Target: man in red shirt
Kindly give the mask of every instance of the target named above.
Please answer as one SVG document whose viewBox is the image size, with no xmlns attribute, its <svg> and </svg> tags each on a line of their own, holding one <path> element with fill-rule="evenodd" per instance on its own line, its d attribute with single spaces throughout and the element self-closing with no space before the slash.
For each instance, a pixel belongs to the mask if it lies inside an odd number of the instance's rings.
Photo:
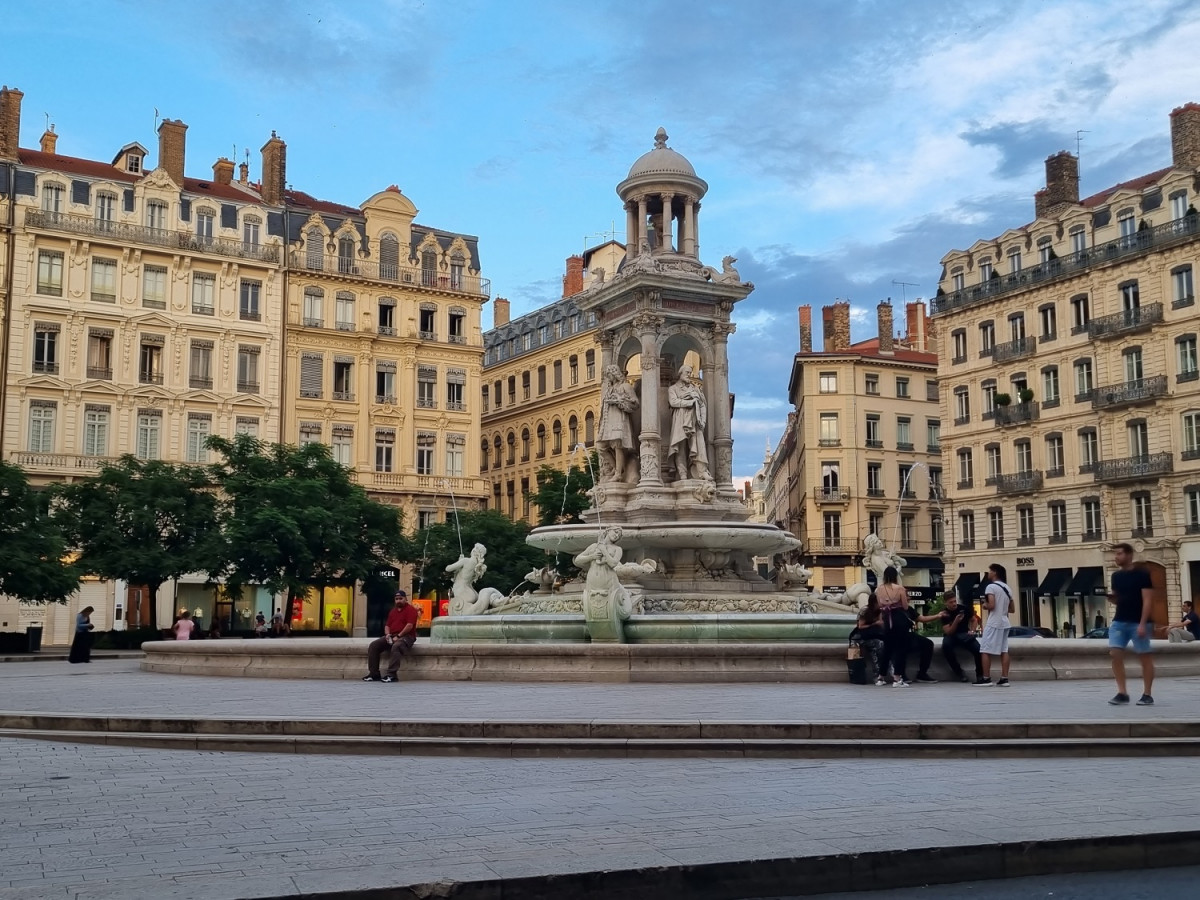
<svg viewBox="0 0 1200 900">
<path fill-rule="evenodd" d="M 372 641 L 368 650 L 368 662 L 369 674 L 363 677 L 362 681 L 381 681 L 389 683 L 398 681 L 398 671 L 402 657 L 408 653 L 415 644 L 419 612 L 415 607 L 409 604 L 406 592 L 398 590 L 395 595 L 395 606 L 389 613 L 385 623 L 383 636 Z M 380 657 L 385 651 L 389 651 L 389 662 L 386 676 L 380 677 Z"/>
</svg>

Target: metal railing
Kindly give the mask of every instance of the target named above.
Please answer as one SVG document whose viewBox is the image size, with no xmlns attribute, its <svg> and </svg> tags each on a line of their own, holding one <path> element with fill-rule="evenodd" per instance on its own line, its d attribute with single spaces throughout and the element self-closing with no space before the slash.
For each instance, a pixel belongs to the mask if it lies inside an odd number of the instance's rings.
<svg viewBox="0 0 1200 900">
<path fill-rule="evenodd" d="M 1200 216 L 1189 215 L 1089 249 L 1081 250 L 1007 276 L 989 279 L 983 283 L 947 293 L 931 300 L 931 313 L 937 314 L 983 302 L 992 298 L 1022 290 L 1033 285 L 1058 280 L 1119 259 L 1146 254 L 1152 250 L 1187 242 L 1200 232 Z"/>
<path fill-rule="evenodd" d="M 314 254 L 300 251 L 290 254 L 290 264 L 293 269 L 313 271 L 350 278 L 417 287 L 423 287 L 435 290 L 479 296 L 490 296 L 490 280 L 466 273 L 454 274 L 414 266 L 382 264 L 374 260 L 349 259 L 332 255 Z"/>
<path fill-rule="evenodd" d="M 1107 483 L 1131 480 L 1154 479 L 1173 471 L 1173 458 L 1171 453 L 1159 453 L 1148 455 L 1098 461 L 1094 464 L 1093 471 L 1094 480 L 1098 483 Z"/>
<path fill-rule="evenodd" d="M 211 389 L 214 383 L 212 377 L 207 377 L 191 376 L 189 379 L 189 387 L 195 389 Z"/>
<path fill-rule="evenodd" d="M 1152 303 L 1091 320 L 1088 324 L 1088 334 L 1091 339 L 1121 336 L 1148 328 L 1163 321 L 1163 303 Z"/>
<path fill-rule="evenodd" d="M 998 475 L 995 482 L 998 494 L 1010 494 L 1031 493 L 1041 489 L 1043 482 L 1043 472 L 1036 470 Z"/>
<path fill-rule="evenodd" d="M 884 445 L 882 439 L 875 439 L 869 438 L 865 440 L 865 446 L 869 449 L 882 449 Z"/>
<path fill-rule="evenodd" d="M 818 442 L 820 447 L 841 447 L 841 442 L 840 438 L 820 438 Z"/>
<path fill-rule="evenodd" d="M 255 394 L 259 393 L 259 383 L 256 381 L 246 381 L 238 380 L 237 385 L 237 392 L 242 393 Z"/>
<path fill-rule="evenodd" d="M 1152 401 L 1166 395 L 1168 383 L 1166 375 L 1160 375 L 1097 388 L 1092 395 L 1092 409 L 1108 409 Z"/>
<path fill-rule="evenodd" d="M 1040 408 L 1036 400 L 1007 406 L 997 406 L 995 410 L 995 420 L 997 424 L 1002 426 L 1034 421 L 1039 418 Z"/>
<path fill-rule="evenodd" d="M 1024 337 L 1006 343 L 995 345 L 992 352 L 993 361 L 998 363 L 1017 359 L 1032 355 L 1037 347 L 1034 338 Z"/>
<path fill-rule="evenodd" d="M 111 380 L 112 376 L 112 367 L 102 367 L 89 365 L 86 369 L 87 378 L 98 380 Z"/>
<path fill-rule="evenodd" d="M 850 498 L 850 490 L 841 488 L 822 488 L 814 490 L 815 498 L 818 503 L 837 503 L 848 502 Z"/>
<path fill-rule="evenodd" d="M 164 380 L 162 372 L 147 372 L 143 371 L 139 373 L 139 382 L 145 384 L 162 385 Z"/>
<path fill-rule="evenodd" d="M 354 401 L 354 391 L 342 391 L 334 390 L 332 393 L 332 399 L 336 401 Z"/>
<path fill-rule="evenodd" d="M 380 325 L 377 329 L 378 334 L 385 336 L 396 336 L 396 327 Z"/>
<path fill-rule="evenodd" d="M 57 362 L 35 361 L 31 364 L 32 373 L 37 374 L 57 374 L 59 370 L 59 366 Z"/>
</svg>

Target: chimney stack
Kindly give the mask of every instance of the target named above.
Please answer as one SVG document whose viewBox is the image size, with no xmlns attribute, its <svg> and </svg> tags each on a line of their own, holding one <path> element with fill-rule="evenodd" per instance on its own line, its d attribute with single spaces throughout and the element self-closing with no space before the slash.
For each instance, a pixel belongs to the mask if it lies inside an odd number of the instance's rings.
<svg viewBox="0 0 1200 900">
<path fill-rule="evenodd" d="M 508 324 L 510 317 L 510 303 L 507 298 L 497 297 L 493 302 L 493 329 Z"/>
<path fill-rule="evenodd" d="M 908 348 L 920 352 L 929 352 L 928 320 L 926 313 L 926 307 L 923 301 L 917 301 L 906 304 L 906 333 L 905 342 Z"/>
<path fill-rule="evenodd" d="M 159 151 L 158 166 L 164 170 L 175 184 L 182 189 L 184 182 L 186 130 L 188 126 L 179 120 L 164 119 L 159 126 Z"/>
<path fill-rule="evenodd" d="M 248 163 L 244 162 L 239 165 L 239 182 L 244 185 L 248 183 L 248 172 L 249 168 Z"/>
<path fill-rule="evenodd" d="M 286 145 L 273 130 L 270 138 L 262 149 L 262 164 L 261 195 L 264 203 L 275 206 L 283 205 L 286 186 Z"/>
<path fill-rule="evenodd" d="M 53 129 L 52 124 L 42 136 L 40 142 L 40 148 L 43 153 L 56 154 L 56 145 L 58 136 Z"/>
<path fill-rule="evenodd" d="M 877 309 L 878 339 L 880 354 L 895 354 L 894 331 L 893 310 L 890 299 L 878 304 Z"/>
<path fill-rule="evenodd" d="M 825 352 L 842 352 L 850 348 L 850 303 L 846 301 L 839 301 L 830 306 L 823 307 L 822 311 L 823 325 L 823 343 Z"/>
<path fill-rule="evenodd" d="M 799 307 L 799 326 L 800 352 L 805 353 L 812 353 L 812 310 L 810 304 L 804 304 Z"/>
<path fill-rule="evenodd" d="M 1200 168 L 1200 104 L 1190 102 L 1177 108 L 1170 113 L 1173 163 L 1175 167 L 1193 170 Z"/>
<path fill-rule="evenodd" d="M 17 161 L 18 155 L 21 106 L 23 95 L 21 91 L 15 88 L 10 89 L 5 85 L 0 90 L 0 159 Z"/>
<path fill-rule="evenodd" d="M 583 279 L 583 257 L 578 255 L 572 255 L 566 259 L 566 273 L 563 278 L 563 287 L 562 298 L 568 298 L 583 291 L 584 286 Z"/>
<path fill-rule="evenodd" d="M 231 160 L 221 157 L 213 164 L 213 181 L 218 184 L 229 185 L 232 183 L 235 165 Z"/>
<path fill-rule="evenodd" d="M 1035 194 L 1035 212 L 1038 217 L 1052 213 L 1062 204 L 1077 204 L 1079 200 L 1079 179 L 1078 158 L 1066 151 L 1062 151 L 1045 159 L 1046 187 Z"/>
</svg>

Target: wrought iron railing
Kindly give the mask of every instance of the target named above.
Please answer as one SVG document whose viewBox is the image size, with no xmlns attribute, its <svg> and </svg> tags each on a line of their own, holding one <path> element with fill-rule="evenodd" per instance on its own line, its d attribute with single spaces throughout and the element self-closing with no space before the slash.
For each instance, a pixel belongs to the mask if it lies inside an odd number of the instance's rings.
<svg viewBox="0 0 1200 900">
<path fill-rule="evenodd" d="M 995 482 L 998 494 L 1008 494 L 1031 493 L 1041 489 L 1043 482 L 1043 472 L 1036 470 L 1008 474 L 997 475 Z"/>
<path fill-rule="evenodd" d="M 834 503 L 847 502 L 850 498 L 850 490 L 842 488 L 820 488 L 815 491 L 815 499 L 820 503 Z"/>
<path fill-rule="evenodd" d="M 1040 410 L 1038 401 L 1027 401 L 1027 402 L 1006 406 L 996 406 L 995 411 L 995 420 L 997 424 L 1002 426 L 1034 421 L 1039 418 Z"/>
<path fill-rule="evenodd" d="M 1168 383 L 1166 375 L 1160 375 L 1097 388 L 1092 395 L 1092 409 L 1106 409 L 1152 401 L 1166 395 Z"/>
<path fill-rule="evenodd" d="M 1148 455 L 1097 461 L 1092 470 L 1095 482 L 1100 483 L 1152 479 L 1173 472 L 1173 458 L 1171 453 L 1148 454 Z"/>
<path fill-rule="evenodd" d="M 1088 324 L 1088 336 L 1093 339 L 1119 336 L 1147 328 L 1163 321 L 1163 303 L 1152 303 L 1091 320 Z"/>
<path fill-rule="evenodd" d="M 1036 344 L 1035 339 L 1024 337 L 1005 343 L 996 345 L 993 349 L 992 354 L 993 361 L 998 363 L 1021 358 L 1031 355 L 1035 352 Z"/>
<path fill-rule="evenodd" d="M 309 254 L 303 251 L 291 253 L 290 264 L 293 269 L 321 272 L 344 277 L 479 296 L 490 296 L 490 280 L 477 275 L 448 273 L 415 266 L 382 264 L 374 260 L 349 259 L 325 254 Z"/>
</svg>

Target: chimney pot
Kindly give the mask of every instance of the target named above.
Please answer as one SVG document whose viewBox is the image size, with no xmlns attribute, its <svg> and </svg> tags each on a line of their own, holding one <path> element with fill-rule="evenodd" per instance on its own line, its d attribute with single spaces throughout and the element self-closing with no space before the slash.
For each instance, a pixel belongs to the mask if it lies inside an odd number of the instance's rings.
<svg viewBox="0 0 1200 900">
<path fill-rule="evenodd" d="M 894 332 L 893 309 L 890 300 L 879 303 L 877 309 L 877 317 L 879 350 L 881 354 L 893 354 L 895 350 L 894 341 Z"/>
<path fill-rule="evenodd" d="M 239 165 L 239 182 L 244 185 L 248 183 L 248 173 L 249 167 L 247 163 L 244 162 Z"/>
<path fill-rule="evenodd" d="M 0 91 L 0 159 L 16 160 L 18 156 L 21 109 L 23 94 L 20 90 L 4 86 Z"/>
<path fill-rule="evenodd" d="M 1171 112 L 1171 129 L 1173 166 L 1193 170 L 1200 168 L 1200 104 L 1189 102 Z"/>
<path fill-rule="evenodd" d="M 810 305 L 804 304 L 799 307 L 799 324 L 800 352 L 805 353 L 812 353 L 812 310 Z"/>
<path fill-rule="evenodd" d="M 159 127 L 159 155 L 158 164 L 168 175 L 175 184 L 182 189 L 184 181 L 186 133 L 188 126 L 180 120 L 163 119 Z"/>
<path fill-rule="evenodd" d="M 213 181 L 218 184 L 229 185 L 233 182 L 234 164 L 231 160 L 221 157 L 213 164 Z"/>
<path fill-rule="evenodd" d="M 283 204 L 286 187 L 286 145 L 273 130 L 270 138 L 262 149 L 262 166 L 261 193 L 264 204 L 277 206 Z"/>
<path fill-rule="evenodd" d="M 40 140 L 40 147 L 42 152 L 50 154 L 56 154 L 56 145 L 58 136 L 54 131 L 52 125 L 42 136 Z"/>
<path fill-rule="evenodd" d="M 822 308 L 824 351 L 829 352 L 842 352 L 850 348 L 850 303 L 846 301 L 838 301 L 831 306 L 827 306 Z"/>
<path fill-rule="evenodd" d="M 502 326 L 509 323 L 510 318 L 510 303 L 507 298 L 497 297 L 493 302 L 493 328 Z"/>
<path fill-rule="evenodd" d="M 1079 181 L 1078 158 L 1066 151 L 1062 151 L 1045 159 L 1046 188 L 1035 195 L 1035 213 L 1039 216 L 1051 214 L 1060 206 L 1066 204 L 1077 204 L 1079 200 Z"/>
<path fill-rule="evenodd" d="M 563 278 L 563 290 L 562 297 L 566 298 L 582 292 L 584 287 L 583 278 L 583 257 L 578 255 L 572 255 L 566 259 L 566 273 Z"/>
</svg>

